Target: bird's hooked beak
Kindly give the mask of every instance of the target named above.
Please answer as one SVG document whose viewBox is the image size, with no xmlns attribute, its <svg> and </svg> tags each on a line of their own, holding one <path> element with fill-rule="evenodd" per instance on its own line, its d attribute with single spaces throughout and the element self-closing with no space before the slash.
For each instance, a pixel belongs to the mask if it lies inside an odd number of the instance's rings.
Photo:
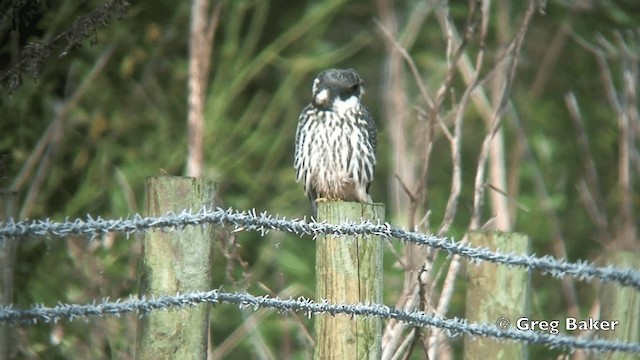
<svg viewBox="0 0 640 360">
<path fill-rule="evenodd" d="M 329 93 L 327 89 L 323 89 L 315 95 L 314 100 L 314 104 L 319 107 L 327 107 L 329 104 L 329 97 L 330 99 Z"/>
</svg>

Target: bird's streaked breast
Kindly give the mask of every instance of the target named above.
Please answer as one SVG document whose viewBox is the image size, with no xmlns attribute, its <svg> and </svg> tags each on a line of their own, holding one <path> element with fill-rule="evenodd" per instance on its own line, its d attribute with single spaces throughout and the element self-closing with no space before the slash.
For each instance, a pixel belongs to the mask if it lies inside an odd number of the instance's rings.
<svg viewBox="0 0 640 360">
<path fill-rule="evenodd" d="M 373 169 L 376 162 L 373 146 L 367 130 L 368 123 L 362 117 L 357 104 L 357 97 L 355 107 L 351 98 L 346 101 L 342 101 L 341 116 L 338 111 L 323 111 L 313 108 L 308 109 L 304 115 L 306 119 L 299 129 L 295 163 L 297 181 L 303 181 L 307 191 L 312 188 L 321 195 L 340 199 L 344 194 L 346 185 L 364 187 L 373 180 Z"/>
</svg>

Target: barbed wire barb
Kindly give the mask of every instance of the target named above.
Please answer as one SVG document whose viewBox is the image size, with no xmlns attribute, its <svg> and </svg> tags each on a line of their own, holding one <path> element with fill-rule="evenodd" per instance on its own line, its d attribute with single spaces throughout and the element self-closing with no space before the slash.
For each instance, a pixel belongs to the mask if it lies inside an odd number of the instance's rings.
<svg viewBox="0 0 640 360">
<path fill-rule="evenodd" d="M 218 208 L 214 209 L 202 208 L 196 212 L 186 209 L 178 214 L 171 212 L 159 217 L 143 217 L 137 214 L 130 218 L 111 219 L 93 218 L 89 215 L 84 219 L 74 219 L 73 221 L 55 222 L 48 219 L 43 220 L 17 221 L 10 219 L 0 224 L 0 240 L 25 236 L 36 237 L 79 235 L 93 239 L 102 234 L 113 232 L 123 232 L 127 237 L 136 232 L 142 232 L 157 229 L 169 230 L 205 224 L 216 224 L 229 226 L 246 231 L 255 231 L 263 235 L 273 229 L 301 235 L 310 235 L 314 237 L 320 234 L 347 235 L 376 235 L 388 238 L 395 238 L 407 243 L 439 249 L 450 255 L 459 255 L 471 260 L 475 265 L 481 261 L 487 261 L 512 267 L 521 267 L 531 270 L 537 270 L 557 278 L 570 276 L 582 281 L 590 281 L 595 278 L 603 282 L 614 282 L 640 290 L 640 271 L 629 268 L 619 268 L 612 266 L 598 267 L 586 261 L 579 260 L 573 263 L 547 255 L 541 256 L 504 254 L 481 247 L 475 248 L 455 241 L 451 238 L 406 231 L 392 226 L 388 223 L 374 224 L 369 221 L 337 225 L 320 222 L 301 220 L 289 220 L 263 212 L 257 214 L 255 210 L 245 211 Z"/>
<path fill-rule="evenodd" d="M 470 324 L 464 319 L 457 318 L 447 319 L 441 316 L 434 316 L 421 312 L 409 312 L 384 305 L 359 303 L 353 304 L 335 304 L 325 300 L 315 302 L 304 297 L 286 299 L 274 298 L 267 295 L 257 296 L 244 292 L 224 292 L 219 289 L 204 292 L 179 293 L 173 296 L 145 297 L 131 297 L 127 300 L 118 299 L 111 302 L 106 298 L 99 302 L 83 305 L 59 303 L 55 308 L 38 305 L 26 310 L 16 310 L 11 306 L 0 308 L 0 322 L 30 325 L 41 323 L 56 323 L 65 319 L 71 321 L 83 318 L 113 316 L 136 313 L 143 316 L 154 310 L 167 310 L 195 306 L 201 304 L 234 304 L 242 308 L 252 308 L 256 310 L 263 308 L 271 309 L 283 313 L 291 311 L 304 313 L 308 317 L 319 314 L 357 316 L 373 316 L 397 320 L 414 326 L 442 328 L 450 337 L 464 335 L 488 337 L 504 340 L 522 341 L 531 344 L 542 344 L 551 348 L 560 348 L 572 350 L 640 352 L 640 344 L 606 340 L 547 334 L 534 331 L 509 330 L 503 331 L 498 329 L 492 324 Z"/>
</svg>

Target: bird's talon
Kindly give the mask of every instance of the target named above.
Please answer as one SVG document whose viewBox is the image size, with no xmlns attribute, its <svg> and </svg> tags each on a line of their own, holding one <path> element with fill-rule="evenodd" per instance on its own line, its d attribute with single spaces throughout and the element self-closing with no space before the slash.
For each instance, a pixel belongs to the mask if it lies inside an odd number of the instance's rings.
<svg viewBox="0 0 640 360">
<path fill-rule="evenodd" d="M 342 199 L 334 198 L 327 198 L 321 197 L 316 199 L 316 202 L 340 202 L 344 201 Z"/>
</svg>

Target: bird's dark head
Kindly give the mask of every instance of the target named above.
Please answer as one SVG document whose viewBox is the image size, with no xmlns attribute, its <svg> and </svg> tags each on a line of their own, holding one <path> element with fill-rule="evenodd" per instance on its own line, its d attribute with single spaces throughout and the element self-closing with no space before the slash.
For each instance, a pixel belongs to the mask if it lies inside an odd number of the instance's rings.
<svg viewBox="0 0 640 360">
<path fill-rule="evenodd" d="M 342 114 L 351 108 L 357 106 L 364 91 L 363 87 L 364 83 L 357 73 L 352 69 L 327 69 L 318 74 L 313 83 L 312 92 L 313 90 L 313 104 L 320 109 L 337 111 Z"/>
</svg>

